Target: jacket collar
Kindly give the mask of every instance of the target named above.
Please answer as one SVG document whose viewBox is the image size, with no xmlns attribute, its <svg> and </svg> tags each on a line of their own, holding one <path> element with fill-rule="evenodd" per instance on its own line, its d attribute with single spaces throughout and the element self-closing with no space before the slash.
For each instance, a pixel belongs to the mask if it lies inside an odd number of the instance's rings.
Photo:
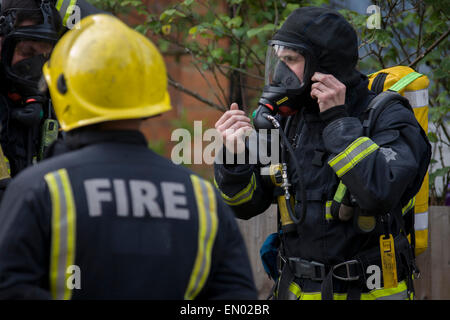
<svg viewBox="0 0 450 320">
<path fill-rule="evenodd" d="M 66 145 L 72 150 L 82 148 L 88 145 L 94 144 L 105 143 L 116 143 L 133 144 L 147 146 L 147 141 L 144 135 L 140 131 L 134 130 L 115 130 L 95 131 L 85 130 L 87 131 L 82 131 L 70 133 L 66 134 L 65 141 Z"/>
</svg>

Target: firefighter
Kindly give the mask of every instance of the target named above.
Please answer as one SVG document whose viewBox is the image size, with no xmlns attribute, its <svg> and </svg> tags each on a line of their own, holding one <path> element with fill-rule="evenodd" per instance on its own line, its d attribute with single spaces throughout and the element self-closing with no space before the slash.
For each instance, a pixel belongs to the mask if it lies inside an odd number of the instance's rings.
<svg viewBox="0 0 450 320">
<path fill-rule="evenodd" d="M 53 101 L 56 115 L 66 135 L 65 143 L 70 151 L 43 161 L 21 172 L 9 185 L 0 209 L 0 297 L 8 299 L 226 299 L 256 299 L 256 293 L 244 243 L 231 210 L 223 203 L 211 184 L 184 168 L 177 166 L 148 149 L 147 142 L 140 130 L 143 122 L 171 109 L 164 62 L 156 47 L 146 38 L 112 16 L 101 14 L 82 19 L 79 29 L 72 29 L 59 41 L 44 68 L 44 73 Z"/>
<path fill-rule="evenodd" d="M 46 150 L 53 140 L 58 139 L 58 127 L 48 94 L 40 90 L 39 83 L 42 78 L 42 68 L 61 33 L 67 30 L 66 26 L 68 21 L 72 22 L 71 15 L 74 11 L 74 4 L 79 6 L 78 14 L 79 18 L 99 11 L 82 0 L 76 1 L 64 0 L 4 0 L 1 5 L 0 30 L 1 65 L 0 76 L 0 117 L 1 125 L 0 140 L 2 152 L 0 152 L 0 197 L 12 177 L 28 166 L 44 158 Z"/>
<path fill-rule="evenodd" d="M 273 202 L 278 203 L 278 233 L 268 239 L 262 248 L 263 261 L 272 277 L 277 281 L 274 291 L 277 299 L 409 299 L 413 296 L 412 276 L 415 266 L 411 248 L 404 232 L 405 228 L 402 216 L 411 207 L 406 206 L 420 188 L 430 160 L 431 149 L 425 134 L 417 122 L 411 109 L 397 98 L 381 106 L 370 136 L 366 135 L 366 111 L 375 94 L 367 90 L 368 78 L 355 69 L 358 59 L 357 35 L 351 25 L 337 12 L 324 8 L 308 7 L 294 10 L 269 43 L 266 61 L 266 84 L 252 122 L 257 129 L 268 129 L 280 126 L 282 164 L 265 168 L 261 163 L 253 164 L 248 161 L 251 147 L 243 138 L 253 128 L 247 115 L 235 104 L 217 121 L 216 127 L 225 140 L 224 154 L 238 155 L 245 153 L 247 160 L 246 164 L 227 163 L 228 155 L 221 163 L 215 162 L 215 180 L 224 200 L 231 206 L 238 218 L 248 219 L 265 211 Z M 277 263 L 263 258 L 278 255 Z"/>
</svg>

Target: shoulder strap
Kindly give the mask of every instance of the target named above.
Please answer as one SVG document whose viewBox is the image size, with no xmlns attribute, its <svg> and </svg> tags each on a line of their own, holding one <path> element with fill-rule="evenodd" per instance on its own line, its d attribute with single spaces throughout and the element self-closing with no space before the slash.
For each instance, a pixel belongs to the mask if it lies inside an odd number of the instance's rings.
<svg viewBox="0 0 450 320">
<path fill-rule="evenodd" d="M 397 102 L 399 102 L 407 108 L 413 111 L 407 99 L 396 92 L 389 90 L 386 91 L 382 92 L 373 98 L 366 109 L 363 114 L 362 121 L 364 133 L 365 136 L 370 137 L 371 133 L 371 129 L 373 128 L 376 121 L 381 112 L 389 106 Z"/>
<path fill-rule="evenodd" d="M 411 83 L 420 77 L 421 77 L 424 75 L 416 72 L 411 72 L 399 80 L 387 90 L 390 90 L 396 92 L 398 92 L 405 88 L 406 87 Z"/>
</svg>

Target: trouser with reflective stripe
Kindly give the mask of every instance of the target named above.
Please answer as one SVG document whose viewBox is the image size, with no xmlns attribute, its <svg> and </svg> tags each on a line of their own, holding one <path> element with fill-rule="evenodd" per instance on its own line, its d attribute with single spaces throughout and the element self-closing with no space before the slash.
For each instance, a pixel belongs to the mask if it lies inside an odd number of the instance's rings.
<svg viewBox="0 0 450 320">
<path fill-rule="evenodd" d="M 413 294 L 408 292 L 406 281 L 401 281 L 396 288 L 392 288 L 386 289 L 383 288 L 371 290 L 370 292 L 365 293 L 361 293 L 360 300 L 413 300 Z M 322 300 L 322 292 L 303 292 L 298 283 L 292 282 L 289 287 L 286 297 L 287 300 Z M 348 298 L 347 293 L 333 293 L 333 300 L 347 300 Z"/>
<path fill-rule="evenodd" d="M 400 281 L 395 288 L 387 288 L 381 287 L 383 279 L 382 273 L 377 288 L 367 292 L 370 288 L 367 282 L 368 276 L 367 271 L 369 267 L 376 265 L 381 270 L 381 262 L 380 249 L 376 247 L 360 253 L 351 260 L 331 266 L 294 257 L 280 257 L 279 262 L 282 270 L 277 287 L 276 297 L 281 300 L 302 299 L 412 299 L 414 290 L 412 274 L 415 269 L 415 264 L 410 245 L 406 237 L 402 235 L 397 235 L 394 242 L 397 261 L 397 274 Z"/>
</svg>

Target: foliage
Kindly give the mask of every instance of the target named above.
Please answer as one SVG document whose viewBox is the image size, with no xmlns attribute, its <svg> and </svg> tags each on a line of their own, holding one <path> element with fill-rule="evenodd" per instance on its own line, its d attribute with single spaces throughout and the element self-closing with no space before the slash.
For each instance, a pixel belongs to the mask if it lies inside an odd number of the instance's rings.
<svg viewBox="0 0 450 320">
<path fill-rule="evenodd" d="M 368 73 L 387 67 L 397 65 L 411 65 L 416 71 L 426 74 L 430 80 L 429 95 L 430 107 L 430 116 L 429 139 L 433 144 L 433 154 L 435 159 L 430 166 L 430 198 L 432 204 L 442 204 L 445 199 L 445 193 L 450 191 L 447 186 L 450 182 L 450 160 L 445 158 L 445 152 L 449 153 L 450 139 L 448 122 L 450 113 L 449 96 L 449 78 L 450 72 L 449 41 L 448 34 L 450 30 L 449 25 L 450 4 L 448 0 L 442 1 L 438 0 L 412 1 L 396 0 L 398 1 L 376 1 L 381 8 L 381 14 L 382 18 L 381 29 L 367 29 L 365 16 L 344 8 L 340 11 L 353 25 L 358 32 L 361 41 L 360 68 Z M 440 177 L 444 190 L 437 190 L 437 181 Z M 421 59 L 422 54 L 426 55 Z"/>
<path fill-rule="evenodd" d="M 396 65 L 411 65 L 419 72 L 425 73 L 430 79 L 429 97 L 430 101 L 430 121 L 429 140 L 433 142 L 435 158 L 430 167 L 430 194 L 432 204 L 443 203 L 447 186 L 450 182 L 450 160 L 444 157 L 444 152 L 450 148 L 450 140 L 448 124 L 450 106 L 448 93 L 450 68 L 449 45 L 449 22 L 450 0 L 387 0 L 371 1 L 381 8 L 381 29 L 370 29 L 366 26 L 369 14 L 361 13 L 336 5 L 337 1 L 318 0 L 312 1 L 267 0 L 189 0 L 168 2 L 163 5 L 143 1 L 91 0 L 92 3 L 116 14 L 131 12 L 139 16 L 141 23 L 135 26 L 137 30 L 155 39 L 160 49 L 164 54 L 178 57 L 189 55 L 193 66 L 204 78 L 214 95 L 214 101 L 198 95 L 169 75 L 169 84 L 212 107 L 224 111 L 231 102 L 237 102 L 248 111 L 247 106 L 254 106 L 263 85 L 265 52 L 267 47 L 267 42 L 292 11 L 301 6 L 313 5 L 334 7 L 350 21 L 357 31 L 360 41 L 360 70 L 365 73 L 370 73 L 383 68 Z M 230 80 L 226 89 L 223 82 L 218 80 L 221 75 Z M 444 190 L 437 190 L 436 183 L 437 179 L 443 182 Z M 213 75 L 214 82 L 207 81 L 206 74 Z"/>
</svg>

